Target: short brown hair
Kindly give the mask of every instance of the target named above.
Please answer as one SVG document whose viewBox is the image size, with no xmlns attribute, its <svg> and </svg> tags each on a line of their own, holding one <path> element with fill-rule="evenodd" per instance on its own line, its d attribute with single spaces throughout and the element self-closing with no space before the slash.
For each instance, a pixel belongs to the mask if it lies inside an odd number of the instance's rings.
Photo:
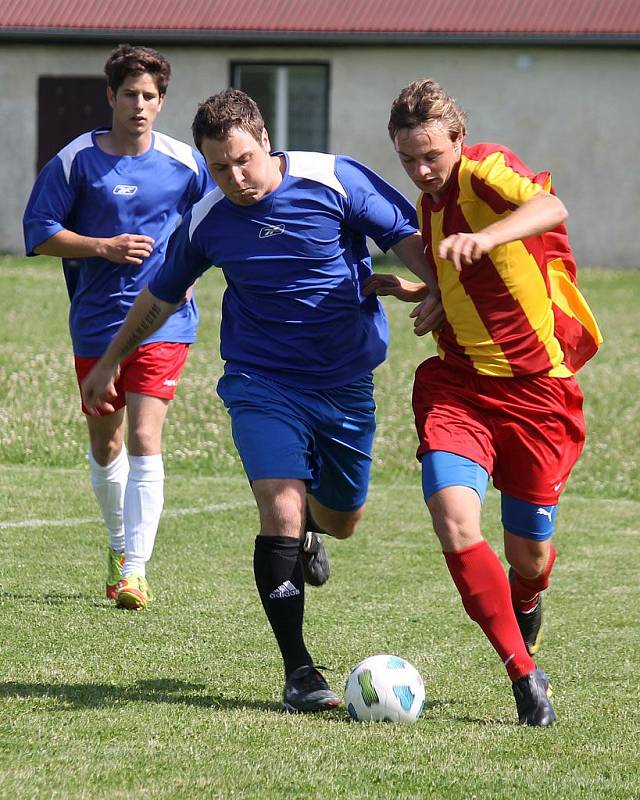
<svg viewBox="0 0 640 800">
<path fill-rule="evenodd" d="M 201 149 L 202 139 L 207 138 L 219 140 L 225 140 L 233 128 L 240 128 L 251 134 L 256 141 L 261 142 L 265 126 L 263 117 L 255 101 L 245 93 L 237 89 L 227 89 L 217 94 L 211 96 L 199 104 L 192 126 L 192 134 L 197 148 Z"/>
<path fill-rule="evenodd" d="M 393 141 L 399 130 L 406 128 L 413 128 L 435 122 L 440 122 L 447 130 L 452 140 L 466 133 L 465 126 L 467 115 L 445 91 L 437 82 L 427 79 L 422 79 L 414 82 L 402 90 L 392 104 L 388 128 L 390 137 Z"/>
<path fill-rule="evenodd" d="M 129 76 L 147 73 L 153 78 L 160 96 L 165 96 L 171 76 L 171 67 L 169 61 L 157 51 L 151 48 L 140 46 L 132 46 L 128 44 L 122 44 L 113 50 L 104 67 L 108 85 L 115 94 Z"/>
</svg>

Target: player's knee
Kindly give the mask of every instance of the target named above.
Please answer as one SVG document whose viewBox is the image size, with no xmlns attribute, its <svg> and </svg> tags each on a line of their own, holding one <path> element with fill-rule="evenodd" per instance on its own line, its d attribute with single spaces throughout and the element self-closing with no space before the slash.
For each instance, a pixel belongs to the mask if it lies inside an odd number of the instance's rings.
<svg viewBox="0 0 640 800">
<path fill-rule="evenodd" d="M 355 533 L 358 525 L 358 520 L 354 520 L 347 523 L 331 526 L 332 529 L 328 531 L 334 538 L 342 540 L 349 538 Z"/>
<path fill-rule="evenodd" d="M 480 487 L 473 487 L 465 485 L 454 485 L 441 488 L 429 496 L 427 500 L 427 504 L 432 520 L 434 530 L 440 541 L 445 551 L 456 551 L 476 543 L 482 539 L 480 527 L 480 518 L 483 492 Z"/>
<path fill-rule="evenodd" d="M 530 552 L 507 552 L 505 554 L 508 562 L 521 577 L 528 580 L 532 580 L 538 578 L 545 570 L 548 560 L 548 553 L 544 553 L 534 554 Z"/>
<path fill-rule="evenodd" d="M 476 524 L 467 518 L 441 512 L 432 512 L 432 521 L 434 530 L 445 551 L 454 551 L 462 549 L 475 543 L 482 538 L 481 533 Z"/>
<path fill-rule="evenodd" d="M 347 539 L 354 535 L 361 519 L 364 513 L 364 506 L 354 511 L 345 514 L 333 515 L 326 529 L 329 534 L 335 538 L 340 540 Z"/>
<path fill-rule="evenodd" d="M 128 445 L 129 454 L 141 456 L 157 454 L 160 450 L 161 444 L 158 438 L 157 430 L 153 429 L 137 428 L 129 432 Z"/>
<path fill-rule="evenodd" d="M 93 441 L 91 444 L 91 453 L 96 463 L 101 467 L 105 467 L 112 463 L 120 454 L 122 447 L 122 443 L 110 438 L 110 440 L 97 442 Z"/>
</svg>

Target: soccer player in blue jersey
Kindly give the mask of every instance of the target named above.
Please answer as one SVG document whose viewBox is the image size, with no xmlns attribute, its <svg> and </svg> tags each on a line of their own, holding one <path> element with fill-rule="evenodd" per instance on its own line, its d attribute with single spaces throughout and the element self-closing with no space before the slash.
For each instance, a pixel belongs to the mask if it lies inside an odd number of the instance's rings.
<svg viewBox="0 0 640 800">
<path fill-rule="evenodd" d="M 113 111 L 112 128 L 92 130 L 74 139 L 45 166 L 34 185 L 24 216 L 26 255 L 61 256 L 70 302 L 70 330 L 79 384 L 105 350 L 137 296 L 163 262 L 169 237 L 187 210 L 213 186 L 202 156 L 191 146 L 153 130 L 155 119 L 162 107 L 170 77 L 170 65 L 166 58 L 150 48 L 121 45 L 113 51 L 105 65 L 108 101 Z M 173 397 L 197 327 L 198 312 L 189 287 L 166 323 L 123 361 L 116 385 L 117 395 L 109 412 L 88 416 L 90 479 L 110 537 L 106 594 L 123 608 L 145 608 L 150 598 L 144 567 L 150 558 L 163 506 L 162 431 L 169 402 Z M 127 407 L 127 448 L 123 445 Z"/>
<path fill-rule="evenodd" d="M 193 125 L 194 141 L 204 156 L 218 187 L 196 204 L 170 242 L 166 262 L 143 291 L 104 356 L 83 383 L 83 397 L 89 408 L 110 408 L 117 365 L 149 333 L 166 319 L 191 283 L 213 264 L 223 269 L 226 279 L 221 328 L 221 352 L 226 367 L 217 389 L 230 414 L 233 437 L 256 499 L 261 524 L 254 551 L 254 574 L 259 595 L 283 657 L 285 671 L 284 708 L 292 712 L 320 711 L 337 706 L 339 699 L 316 668 L 303 638 L 304 581 L 318 585 L 329 577 L 326 556 L 315 531 L 321 530 L 341 540 L 352 536 L 362 516 L 367 492 L 375 426 L 372 370 L 386 357 L 388 324 L 376 296 L 364 297 L 361 284 L 372 272 L 365 236 L 370 236 L 384 251 L 391 249 L 417 273 L 430 280 L 411 204 L 371 170 L 348 157 L 306 152 L 272 152 L 259 108 L 245 93 L 231 89 L 209 98 L 199 106 Z M 438 304 L 419 289 L 425 323 L 439 315 Z"/>
</svg>

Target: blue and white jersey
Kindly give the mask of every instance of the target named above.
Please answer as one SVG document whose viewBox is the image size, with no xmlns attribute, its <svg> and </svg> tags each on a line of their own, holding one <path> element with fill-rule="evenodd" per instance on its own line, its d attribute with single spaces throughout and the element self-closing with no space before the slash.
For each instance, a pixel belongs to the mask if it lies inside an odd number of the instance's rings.
<svg viewBox="0 0 640 800">
<path fill-rule="evenodd" d="M 362 283 L 371 273 L 371 259 L 365 239 L 370 236 L 384 252 L 418 230 L 414 206 L 376 174 L 351 158 L 318 153 L 291 152 L 283 154 L 287 166 L 280 186 L 256 203 L 245 207 L 232 203 L 217 187 L 196 204 L 170 241 L 166 262 L 148 285 L 153 295 L 167 302 L 175 302 L 192 282 L 212 265 L 222 268 L 228 285 L 223 298 L 221 333 L 221 353 L 227 372 L 254 372 L 289 385 L 305 388 L 331 388 L 349 383 L 372 371 L 386 356 L 388 336 L 386 318 L 376 296 L 362 297 Z"/>
<path fill-rule="evenodd" d="M 63 265 L 70 302 L 69 323 L 74 352 L 77 356 L 94 357 L 102 355 L 140 291 L 163 262 L 169 238 L 187 210 L 214 186 L 202 156 L 190 146 L 164 134 L 154 132 L 152 146 L 140 156 L 111 155 L 100 149 L 96 140 L 109 129 L 99 129 L 81 135 L 68 144 L 43 168 L 33 188 L 23 219 L 26 254 L 32 256 L 36 247 L 63 229 L 85 236 L 110 238 L 123 233 L 146 235 L 154 239 L 153 252 L 141 265 L 119 264 L 100 258 L 64 258 Z M 164 341 L 189 343 L 194 341 L 199 317 L 194 299 L 180 307 L 147 342 Z"/>
</svg>

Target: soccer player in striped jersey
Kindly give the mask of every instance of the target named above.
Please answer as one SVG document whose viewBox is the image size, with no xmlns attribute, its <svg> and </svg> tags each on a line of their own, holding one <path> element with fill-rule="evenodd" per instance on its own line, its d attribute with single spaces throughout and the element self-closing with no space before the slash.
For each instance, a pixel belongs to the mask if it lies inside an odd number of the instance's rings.
<svg viewBox="0 0 640 800">
<path fill-rule="evenodd" d="M 170 64 L 165 57 L 150 48 L 121 45 L 113 51 L 106 63 L 107 99 L 114 113 L 111 128 L 93 130 L 74 139 L 45 166 L 34 185 L 24 216 L 26 255 L 61 256 L 70 302 L 69 324 L 79 384 L 105 350 L 136 297 L 163 262 L 169 236 L 189 208 L 214 186 L 201 156 L 191 146 L 153 130 L 155 119 L 162 107 L 170 77 Z M 88 456 L 92 486 L 110 537 L 106 594 L 123 608 L 145 608 L 150 598 L 145 569 L 152 552 L 163 505 L 164 472 L 162 454 L 162 431 L 167 411 L 196 332 L 198 313 L 191 292 L 163 327 L 140 346 L 122 366 L 117 384 L 118 395 L 109 414 L 90 415 L 84 404 L 90 443 Z M 128 428 L 125 449 L 125 406 Z"/>
<path fill-rule="evenodd" d="M 193 124 L 194 136 L 218 187 L 196 204 L 170 242 L 166 263 L 139 297 L 102 360 L 82 384 L 85 403 L 99 407 L 112 395 L 111 379 L 117 366 L 144 333 L 164 320 L 188 285 L 213 264 L 223 270 L 227 283 L 222 305 L 221 352 L 226 367 L 217 389 L 230 414 L 233 437 L 255 497 L 261 526 L 254 544 L 254 576 L 260 598 L 282 655 L 285 670 L 284 709 L 293 712 L 315 712 L 335 707 L 340 702 L 314 664 L 303 637 L 305 581 L 321 585 L 328 576 L 326 558 L 316 558 L 319 538 L 306 536 L 310 528 L 309 510 L 322 530 L 341 540 L 353 535 L 365 509 L 375 425 L 372 370 L 386 357 L 388 324 L 378 298 L 362 295 L 362 284 L 371 274 L 371 259 L 365 240 L 370 235 L 383 250 L 391 249 L 425 280 L 429 279 L 412 204 L 371 170 L 351 158 L 321 153 L 272 152 L 262 117 L 254 101 L 241 91 L 229 89 L 201 103 Z M 436 321 L 439 306 L 430 308 L 426 297 L 424 311 Z"/>
<path fill-rule="evenodd" d="M 436 275 L 447 322 L 435 334 L 438 354 L 417 367 L 413 397 L 424 495 L 448 567 L 469 617 L 478 623 L 501 658 L 512 682 L 520 723 L 536 726 L 549 726 L 556 718 L 548 696 L 548 678 L 532 659 L 540 644 L 543 590 L 547 588 L 556 553 L 551 541 L 558 501 L 584 443 L 583 397 L 573 375 L 597 350 L 601 337 L 594 319 L 576 284 L 576 266 L 563 224 L 568 212 L 552 190 L 549 172 L 534 174 L 509 148 L 496 144 L 466 145 L 465 114 L 436 82 L 422 79 L 405 88 L 392 105 L 388 130 L 404 169 L 421 192 L 417 206 L 425 253 Z M 489 476 L 501 494 L 505 554 L 510 566 L 509 577 L 480 531 L 480 514 Z M 404 297 L 412 288 L 395 276 L 374 276 L 367 290 Z"/>
</svg>

